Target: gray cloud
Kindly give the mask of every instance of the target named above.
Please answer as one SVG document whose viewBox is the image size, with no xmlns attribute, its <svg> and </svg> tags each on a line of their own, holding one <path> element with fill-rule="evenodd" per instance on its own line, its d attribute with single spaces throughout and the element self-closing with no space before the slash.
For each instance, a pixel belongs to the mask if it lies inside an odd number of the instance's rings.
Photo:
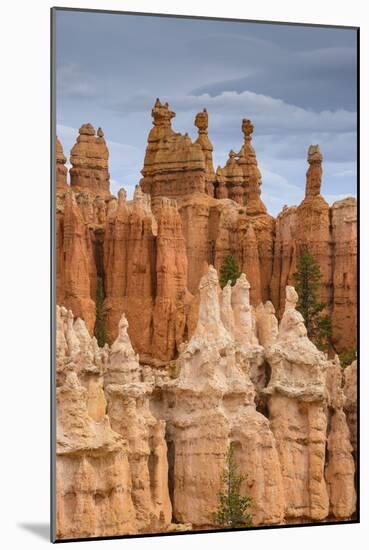
<svg viewBox="0 0 369 550">
<path fill-rule="evenodd" d="M 85 121 L 103 127 L 110 148 L 110 170 L 114 192 L 123 184 L 131 193 L 140 178 L 148 133 L 151 127 L 151 109 L 157 95 L 168 102 L 177 115 L 173 122 L 175 131 L 188 132 L 193 139 L 198 135 L 193 123 L 196 112 L 207 106 L 209 114 L 209 134 L 214 146 L 214 163 L 224 165 L 230 149 L 239 149 L 242 143 L 241 120 L 246 116 L 253 121 L 255 128 L 253 142 L 263 174 L 263 198 L 271 212 L 275 214 L 284 203 L 299 203 L 304 193 L 307 149 L 311 143 L 319 143 L 324 156 L 324 192 L 332 197 L 356 193 L 356 34 L 354 30 L 317 27 L 300 27 L 239 22 L 215 21 L 59 11 L 57 15 L 56 51 L 57 71 L 57 122 L 63 129 L 60 136 L 67 154 L 74 142 L 77 128 Z"/>
</svg>

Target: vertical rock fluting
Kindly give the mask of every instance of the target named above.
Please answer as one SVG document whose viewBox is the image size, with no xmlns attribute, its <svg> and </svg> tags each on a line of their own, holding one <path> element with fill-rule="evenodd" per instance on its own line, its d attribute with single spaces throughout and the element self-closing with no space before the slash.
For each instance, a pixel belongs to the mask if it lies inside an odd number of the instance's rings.
<svg viewBox="0 0 369 550">
<path fill-rule="evenodd" d="M 338 519 L 342 519 L 350 517 L 355 512 L 356 508 L 355 473 L 355 465 L 352 452 L 353 450 L 350 439 L 350 432 L 344 409 L 345 397 L 343 387 L 343 371 L 337 355 L 335 359 L 329 362 L 327 370 L 328 408 L 327 414 L 328 416 L 328 423 L 326 468 L 325 475 L 327 483 L 330 505 L 330 511 L 333 516 Z"/>
<path fill-rule="evenodd" d="M 222 489 L 222 476 L 226 450 L 231 440 L 235 444 L 236 458 L 239 468 L 247 477 L 242 489 L 253 496 L 254 524 L 281 522 L 283 514 L 283 497 L 282 482 L 275 442 L 267 419 L 256 411 L 254 402 L 255 390 L 247 374 L 237 362 L 233 337 L 223 325 L 221 318 L 230 317 L 229 296 L 224 298 L 221 313 L 218 298 L 218 281 L 216 271 L 211 266 L 200 282 L 200 302 L 198 323 L 195 332 L 178 359 L 181 374 L 170 390 L 174 398 L 170 422 L 173 426 L 174 466 L 174 494 L 173 498 L 174 514 L 177 521 L 189 522 L 198 527 L 212 526 L 214 522 L 213 513 L 218 507 L 217 493 Z M 234 325 L 239 335 L 247 328 L 241 311 L 235 316 Z M 242 342 L 240 353 L 247 352 L 247 342 Z M 235 308 L 243 309 L 238 296 Z M 245 308 L 249 313 L 249 304 L 245 303 Z"/>
<path fill-rule="evenodd" d="M 105 376 L 105 385 L 107 397 L 107 412 L 111 422 L 112 428 L 126 439 L 129 445 L 128 457 L 131 475 L 131 493 L 136 515 L 137 528 L 141 532 L 148 532 L 165 530 L 171 522 L 172 512 L 168 489 L 168 473 L 167 450 L 165 439 L 165 422 L 154 418 L 149 409 L 149 396 L 153 390 L 152 386 L 141 381 L 140 367 L 127 333 L 128 323 L 124 314 L 119 323 L 119 333 L 111 348 L 109 364 Z"/>
<path fill-rule="evenodd" d="M 68 190 L 67 177 L 68 170 L 65 164 L 67 159 L 64 154 L 62 145 L 59 139 L 56 137 L 56 188 L 57 192 L 62 192 Z"/>
<path fill-rule="evenodd" d="M 297 207 L 287 207 L 286 205 L 276 218 L 273 263 L 273 267 L 270 285 L 270 291 L 271 299 L 276 309 L 278 316 L 283 312 L 285 300 L 285 289 L 287 285 L 294 284 L 293 277 L 297 267 L 296 262 L 296 247 Z"/>
<path fill-rule="evenodd" d="M 252 223 L 249 223 L 244 238 L 241 242 L 242 249 L 242 259 L 241 268 L 242 272 L 246 273 L 251 287 L 250 298 L 252 304 L 257 305 L 262 302 L 261 281 L 260 260 L 257 240 L 254 228 Z"/>
<path fill-rule="evenodd" d="M 96 135 L 93 126 L 89 123 L 82 125 L 79 130 L 79 134 L 76 144 L 72 147 L 70 160 L 72 166 L 70 170 L 71 186 L 73 190 L 79 192 L 88 190 L 91 194 L 98 195 L 105 199 L 109 199 L 111 195 L 110 191 L 110 187 L 108 167 L 109 152 L 104 137 L 103 131 L 99 128 Z"/>
<path fill-rule="evenodd" d="M 352 350 L 356 348 L 357 304 L 357 206 L 355 198 L 348 198 L 334 203 L 331 208 L 331 216 L 333 251 L 333 302 L 332 307 L 333 345 L 337 352 L 345 350 Z"/>
<path fill-rule="evenodd" d="M 309 147 L 308 156 L 309 165 L 306 181 L 306 194 L 302 203 L 297 207 L 284 207 L 281 213 L 277 216 L 273 263 L 273 272 L 270 284 L 271 298 L 280 316 L 282 312 L 285 297 L 284 290 L 287 284 L 294 284 L 293 275 L 296 270 L 298 258 L 304 248 L 308 249 L 311 254 L 319 264 L 322 275 L 322 286 L 319 299 L 327 305 L 327 313 L 332 316 L 332 339 L 334 348 L 337 352 L 356 349 L 357 269 L 357 208 L 356 199 L 350 198 L 335 202 L 330 208 L 320 193 L 322 174 L 322 156 L 318 146 L 314 145 Z"/>
<path fill-rule="evenodd" d="M 357 427 L 357 407 L 358 395 L 357 366 L 357 361 L 355 360 L 352 364 L 346 367 L 344 373 L 344 393 L 345 397 L 344 410 L 346 414 L 348 424 L 350 431 L 350 438 L 354 453 L 355 463 L 357 462 L 357 434 L 358 436 Z"/>
<path fill-rule="evenodd" d="M 91 339 L 83 322 L 79 320 L 73 322 L 73 314 L 62 307 L 57 307 L 57 393 L 56 410 L 57 414 L 56 483 L 56 507 L 57 511 L 56 528 L 58 538 L 76 538 L 133 533 L 137 532 L 136 514 L 131 495 L 131 478 L 128 457 L 128 446 L 126 440 L 111 429 L 109 418 L 106 414 L 106 404 L 102 386 L 102 382 L 107 360 L 107 351 L 99 349 L 95 340 Z"/>
<path fill-rule="evenodd" d="M 153 315 L 153 328 L 152 355 L 162 361 L 168 361 L 176 355 L 177 347 L 184 339 L 186 327 L 186 315 L 192 297 L 187 290 L 187 272 L 188 268 L 185 243 L 182 231 L 182 222 L 175 201 L 163 198 L 158 206 L 156 248 L 156 294 Z"/>
<path fill-rule="evenodd" d="M 155 255 L 154 236 L 152 228 L 152 215 L 140 199 L 127 203 L 124 194 L 121 194 L 117 206 L 107 220 L 105 228 L 104 247 L 105 298 L 104 303 L 104 313 L 108 336 L 111 342 L 116 337 L 118 324 L 124 311 L 130 324 L 130 336 L 137 352 L 144 353 L 150 349 L 152 337 L 152 315 L 155 290 Z"/>
<path fill-rule="evenodd" d="M 210 196 L 214 196 L 214 192 L 215 174 L 213 164 L 212 151 L 213 153 L 213 147 L 210 141 L 207 130 L 208 126 L 208 114 L 206 109 L 204 108 L 202 112 L 199 112 L 196 116 L 195 121 L 195 125 L 198 129 L 198 137 L 195 143 L 200 145 L 203 151 L 205 159 L 206 175 L 206 191 Z"/>
<path fill-rule="evenodd" d="M 323 354 L 308 340 L 303 318 L 295 308 L 298 297 L 293 287 L 287 287 L 285 311 L 282 318 L 276 343 L 266 349 L 266 358 L 271 367 L 271 378 L 265 393 L 270 396 L 268 402 L 271 427 L 276 439 L 282 471 L 286 506 L 285 514 L 287 518 L 309 518 L 313 520 L 321 520 L 329 515 L 329 500 L 324 475 L 324 464 L 327 424 L 325 409 L 326 401 L 325 374 L 327 363 Z"/>
<path fill-rule="evenodd" d="M 277 219 L 277 229 L 273 275 L 271 284 L 272 292 L 272 298 L 275 302 L 279 313 L 281 313 L 285 297 L 284 292 L 286 284 L 294 284 L 293 275 L 296 270 L 298 258 L 306 248 L 318 263 L 322 274 L 320 296 L 320 300 L 328 305 L 328 312 L 331 308 L 333 295 L 332 274 L 332 242 L 330 228 L 330 207 L 320 193 L 322 176 L 322 162 L 323 158 L 318 145 L 310 145 L 308 152 L 308 160 L 309 166 L 306 176 L 306 185 L 305 198 L 297 208 L 284 209 Z"/>
<path fill-rule="evenodd" d="M 56 294 L 56 303 L 72 310 L 75 317 L 82 317 L 91 335 L 94 329 L 96 313 L 95 299 L 96 291 L 96 270 L 89 229 L 82 216 L 73 192 L 69 190 L 65 195 L 63 204 L 58 208 L 56 226 L 57 230 L 56 247 L 56 279 L 57 283 Z"/>
<path fill-rule="evenodd" d="M 287 287 L 285 311 L 282 318 L 276 342 L 266 348 L 266 358 L 271 367 L 271 379 L 264 393 L 269 396 L 268 403 L 271 427 L 276 439 L 282 471 L 286 506 L 285 515 L 287 520 L 294 518 L 308 518 L 312 520 L 323 520 L 331 511 L 336 518 L 350 517 L 355 508 L 354 471 L 347 426 L 338 389 L 335 373 L 330 372 L 334 367 L 325 357 L 308 339 L 302 316 L 295 309 L 298 297 L 293 287 Z M 332 382 L 327 385 L 326 377 L 329 375 Z M 333 415 L 326 410 L 329 403 Z M 326 456 L 326 444 L 329 449 Z M 325 460 L 328 464 L 325 471 Z M 343 500 L 339 495 L 344 495 Z"/>
<path fill-rule="evenodd" d="M 254 148 L 251 143 L 254 127 L 249 119 L 243 119 L 242 124 L 242 131 L 244 135 L 244 144 L 239 153 L 238 163 L 242 170 L 243 174 L 244 203 L 247 207 L 247 212 L 249 215 L 264 214 L 267 212 L 266 208 L 260 197 L 261 191 L 261 173 L 259 169 Z"/>
<path fill-rule="evenodd" d="M 167 483 L 168 475 L 167 450 L 165 439 L 165 422 L 154 418 L 149 409 L 149 397 L 153 390 L 153 385 L 141 382 L 142 372 L 127 333 L 128 324 L 124 316 L 120 320 L 118 337 L 111 347 L 98 348 L 95 338 L 90 337 L 83 320 L 78 319 L 74 321 L 72 312 L 58 306 L 57 311 L 57 530 L 58 538 L 70 538 L 117 535 L 166 530 L 170 524 L 172 515 Z"/>
<path fill-rule="evenodd" d="M 229 157 L 223 171 L 226 183 L 228 197 L 240 205 L 244 205 L 243 173 L 241 168 L 237 162 L 236 154 L 232 149 L 229 153 Z"/>
<path fill-rule="evenodd" d="M 161 362 L 169 361 L 175 356 L 178 345 L 182 342 L 186 329 L 186 318 L 192 297 L 187 290 L 187 259 L 181 221 L 175 201 L 165 198 L 157 198 L 157 215 L 153 217 L 150 207 L 139 188 L 133 201 L 127 202 L 124 196 L 120 196 L 117 207 L 111 213 L 106 223 L 104 245 L 105 294 L 104 311 L 109 339 L 115 339 L 117 319 L 125 312 L 130 324 L 129 332 L 135 349 L 140 353 L 142 360 Z"/>
<path fill-rule="evenodd" d="M 187 134 L 175 133 L 171 126 L 171 119 L 175 116 L 174 112 L 169 110 L 168 102 L 162 105 L 158 98 L 152 110 L 153 126 L 148 137 L 148 142 L 142 172 L 143 177 L 141 184 L 143 191 L 151 195 L 153 211 L 156 214 L 156 197 L 166 197 L 174 199 L 179 199 L 195 192 L 206 193 L 207 162 L 200 142 L 193 143 Z"/>
</svg>

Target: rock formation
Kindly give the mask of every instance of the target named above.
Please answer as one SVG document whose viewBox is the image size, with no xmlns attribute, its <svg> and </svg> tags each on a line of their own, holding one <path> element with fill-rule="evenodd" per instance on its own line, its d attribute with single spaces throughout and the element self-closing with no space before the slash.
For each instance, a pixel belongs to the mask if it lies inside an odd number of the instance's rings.
<svg viewBox="0 0 369 550">
<path fill-rule="evenodd" d="M 99 127 L 96 134 L 93 126 L 89 123 L 82 125 L 79 130 L 79 134 L 76 144 L 72 147 L 70 160 L 72 167 L 70 170 L 71 186 L 76 192 L 87 191 L 93 194 L 107 199 L 111 197 L 109 179 L 108 164 L 109 152 L 104 137 L 104 132 Z"/>
<path fill-rule="evenodd" d="M 356 359 L 351 365 L 347 366 L 344 372 L 344 393 L 345 397 L 344 408 L 347 418 L 348 425 L 350 430 L 350 438 L 354 453 L 355 462 L 357 459 L 357 437 L 358 433 L 357 428 L 357 418 L 358 396 L 357 366 Z"/>
<path fill-rule="evenodd" d="M 178 199 L 195 192 L 205 193 L 206 187 L 206 163 L 201 143 L 193 144 L 188 134 L 175 133 L 171 126 L 171 119 L 175 116 L 174 112 L 169 110 L 168 102 L 162 105 L 159 99 L 157 99 L 152 112 L 154 126 L 149 133 L 147 147 L 142 172 L 143 178 L 141 185 L 144 192 L 151 195 L 153 211 L 156 212 L 156 197 L 166 197 L 174 199 Z"/>
<path fill-rule="evenodd" d="M 118 323 L 124 311 L 130 324 L 134 329 L 130 334 L 134 346 L 137 352 L 148 350 L 151 343 L 151 326 L 154 292 L 155 257 L 151 215 L 147 211 L 142 201 L 138 200 L 127 203 L 121 193 L 117 207 L 108 218 L 105 226 L 104 247 L 105 298 L 104 303 L 104 313 L 106 321 L 106 329 L 109 338 L 112 342 L 116 338 Z"/>
<path fill-rule="evenodd" d="M 159 208 L 157 217 L 158 223 L 156 242 L 156 294 L 153 315 L 153 326 L 152 355 L 163 361 L 167 361 L 176 356 L 178 347 L 185 337 L 187 324 L 188 309 L 191 302 L 192 296 L 187 289 L 187 278 L 188 266 L 185 243 L 182 231 L 182 223 L 176 204 L 167 199 L 161 199 L 161 204 Z"/>
<path fill-rule="evenodd" d="M 196 116 L 195 121 L 195 125 L 198 129 L 198 137 L 195 143 L 199 144 L 204 154 L 205 159 L 206 175 L 206 191 L 210 196 L 214 196 L 214 186 L 215 174 L 213 164 L 212 151 L 213 153 L 213 147 L 208 136 L 208 114 L 206 109 L 204 108 L 202 112 L 199 112 Z"/>
<path fill-rule="evenodd" d="M 102 130 L 83 124 L 71 153 L 70 186 L 62 145 L 56 141 L 56 259 L 57 307 L 57 537 L 68 538 L 213 528 L 227 447 L 233 442 L 238 471 L 247 476 L 240 489 L 252 497 L 253 525 L 263 525 L 353 518 L 356 507 L 357 413 L 357 362 L 342 370 L 338 358 L 330 359 L 308 339 L 303 318 L 296 309 L 298 296 L 291 285 L 300 253 L 306 246 L 318 262 L 322 273 L 321 297 L 333 322 L 333 352 L 350 351 L 356 347 L 356 201 L 350 197 L 329 206 L 321 195 L 322 157 L 318 145 L 309 147 L 305 198 L 299 206 L 285 207 L 276 219 L 269 215 L 261 199 L 261 175 L 251 140 L 253 125 L 247 118 L 241 123 L 245 141 L 238 154 L 232 151 L 225 166 L 214 171 L 206 109 L 196 115 L 197 138 L 194 144 L 188 135 L 176 133 L 170 125 L 175 113 L 157 99 L 152 111 L 153 126 L 149 134 L 141 179 L 130 201 L 122 188 L 114 198 L 109 191 L 108 151 Z M 220 289 L 217 275 L 227 255 L 234 256 L 242 273 L 236 283 Z M 100 348 L 92 334 L 99 327 L 103 336 L 107 343 Z"/>
<path fill-rule="evenodd" d="M 154 227 L 152 212 L 139 191 L 130 203 L 121 195 L 117 208 L 112 211 L 106 223 L 104 245 L 105 296 L 104 307 L 108 337 L 111 341 L 116 337 L 117 324 L 124 311 L 131 327 L 130 334 L 134 347 L 147 361 L 152 362 L 154 358 L 159 361 L 168 361 L 176 355 L 178 345 L 183 339 L 186 328 L 186 315 L 192 297 L 187 290 L 187 261 L 181 221 L 175 202 L 165 198 L 156 199 L 157 211 Z"/>
<path fill-rule="evenodd" d="M 356 349 L 357 303 L 357 211 L 356 200 L 352 198 L 347 198 L 334 203 L 331 208 L 331 219 L 333 250 L 332 266 L 333 270 L 333 299 L 332 310 L 333 340 L 334 346 L 337 352 Z"/>
<path fill-rule="evenodd" d="M 187 522 L 201 528 L 215 525 L 213 515 L 218 505 L 217 495 L 220 490 L 226 450 L 231 441 L 235 444 L 237 462 L 241 471 L 248 476 L 243 488 L 253 497 L 254 524 L 279 523 L 283 516 L 283 497 L 281 472 L 279 466 L 275 442 L 269 427 L 268 419 L 256 411 L 254 402 L 255 390 L 250 378 L 237 361 L 235 343 L 231 334 L 223 325 L 218 297 L 218 280 L 216 271 L 211 266 L 200 282 L 200 303 L 198 323 L 195 332 L 179 357 L 180 375 L 170 390 L 174 395 L 171 418 L 174 453 L 174 485 L 173 498 L 174 516 L 178 522 Z M 240 334 L 245 326 L 240 314 L 236 314 L 235 324 Z M 236 311 L 242 307 L 242 301 L 248 299 L 237 290 Z M 245 286 L 242 278 L 240 285 L 240 292 Z M 247 342 L 242 342 L 242 346 L 247 347 Z"/>
<path fill-rule="evenodd" d="M 57 530 L 59 538 L 150 532 L 174 529 L 173 520 L 179 529 L 213 528 L 226 452 L 230 442 L 234 445 L 237 468 L 246 477 L 241 489 L 252 497 L 253 525 L 267 525 L 300 520 L 319 521 L 331 516 L 340 519 L 350 518 L 356 508 L 355 471 L 350 434 L 345 412 L 355 404 L 354 365 L 349 368 L 342 390 L 342 370 L 338 359 L 329 361 L 308 339 L 302 317 L 295 309 L 298 297 L 293 287 L 287 287 L 285 311 L 279 329 L 271 304 L 259 305 L 256 312 L 250 307 L 248 282 L 243 274 L 232 289 L 228 284 L 220 294 L 216 270 L 210 266 L 200 282 L 200 300 L 197 326 L 188 343 L 181 345 L 174 379 L 154 368 L 141 367 L 128 335 L 128 323 L 124 315 L 119 321 L 118 336 L 111 347 L 99 348 L 82 321 L 62 307 L 57 309 Z M 262 394 L 267 399 L 268 414 L 262 414 L 255 407 Z M 272 369 L 269 376 L 260 377 L 265 358 Z"/>
<path fill-rule="evenodd" d="M 67 160 L 64 154 L 63 148 L 61 143 L 57 137 L 56 139 L 56 186 L 57 192 L 62 192 L 68 189 L 67 179 L 67 175 L 68 171 L 65 165 Z"/>
<path fill-rule="evenodd" d="M 300 253 L 306 246 L 319 263 L 322 274 L 321 300 L 327 304 L 327 313 L 332 317 L 334 349 L 338 352 L 355 349 L 356 343 L 356 200 L 352 199 L 339 200 L 330 209 L 320 193 L 322 174 L 322 156 L 317 145 L 309 147 L 305 200 L 297 207 L 285 208 L 275 221 L 266 211 L 260 197 L 261 177 L 251 139 L 254 125 L 247 119 L 242 120 L 244 143 L 238 154 L 232 151 L 225 167 L 214 172 L 212 161 L 212 146 L 208 134 L 208 112 L 204 110 L 196 115 L 195 122 L 199 135 L 194 144 L 188 136 L 174 132 L 170 121 L 176 114 L 157 99 L 152 111 L 153 127 L 149 134 L 141 182 L 136 188 L 134 202 L 124 199 L 124 189 L 117 200 L 109 192 L 108 153 L 102 130 L 96 133 L 90 123 L 82 125 L 71 156 L 71 187 L 67 185 L 65 158 L 59 140 L 57 144 L 57 242 L 63 243 L 65 201 L 68 188 L 75 191 L 75 199 L 86 227 L 83 238 L 89 265 L 90 293 L 76 291 L 76 302 L 90 298 L 95 301 L 96 279 L 101 280 L 105 298 L 104 313 L 109 341 L 114 340 L 121 313 L 125 311 L 130 323 L 130 333 L 136 350 L 144 355 L 160 361 L 173 359 L 183 338 L 188 338 L 194 328 L 198 298 L 191 304 L 191 294 L 195 295 L 205 267 L 211 263 L 219 270 L 225 257 L 231 253 L 251 283 L 251 303 L 254 307 L 271 299 L 279 319 L 284 307 L 286 285 L 294 283 L 293 276 Z M 187 280 L 181 282 L 182 298 L 157 295 L 157 278 L 161 276 L 161 265 L 157 266 L 158 246 L 162 239 L 158 232 L 158 219 L 165 199 L 174 200 L 181 219 L 185 250 L 182 243 L 177 253 L 187 256 Z M 64 268 L 64 253 L 58 245 L 58 303 L 73 309 L 72 301 L 66 301 L 70 291 L 64 288 L 64 269 L 77 279 L 76 264 Z M 79 306 L 74 315 L 82 315 L 92 335 L 94 323 L 91 303 L 85 318 L 84 307 Z M 175 277 L 176 267 L 167 278 Z"/>
<path fill-rule="evenodd" d="M 285 518 L 309 518 L 313 520 L 322 520 L 331 513 L 337 518 L 350 517 L 355 509 L 354 467 L 348 428 L 343 410 L 343 399 L 336 363 L 330 363 L 308 338 L 303 318 L 296 308 L 298 297 L 293 287 L 287 285 L 285 310 L 280 325 L 276 342 L 266 348 L 266 358 L 271 368 L 271 377 L 268 385 L 264 392 L 268 397 L 268 404 L 271 428 L 276 439 L 282 471 L 286 506 Z M 328 452 L 326 456 L 326 444 Z"/>
<path fill-rule="evenodd" d="M 57 307 L 57 529 L 58 538 L 75 538 L 167 530 L 171 521 L 171 504 L 169 498 L 167 480 L 168 476 L 167 451 L 164 435 L 166 422 L 156 420 L 149 411 L 149 396 L 153 387 L 141 381 L 140 367 L 127 334 L 127 322 L 124 315 L 119 324 L 119 334 L 111 349 L 98 347 L 95 339 L 90 337 L 84 322 L 79 319 L 73 321 L 73 314 L 64 308 Z"/>
<path fill-rule="evenodd" d="M 356 508 L 355 473 L 355 466 L 353 454 L 352 455 L 353 448 L 350 441 L 350 430 L 344 409 L 345 401 L 345 397 L 343 387 L 343 371 L 337 355 L 328 365 L 327 373 L 328 407 L 327 415 L 329 428 L 327 442 L 327 460 L 325 476 L 326 477 L 330 503 L 330 509 L 331 513 L 335 518 L 342 519 L 349 517 L 354 513 Z"/>
<path fill-rule="evenodd" d="M 106 411 L 106 402 L 102 387 L 103 375 L 106 368 L 107 352 L 98 348 L 95 340 L 90 338 L 84 324 L 77 326 L 78 321 L 73 322 L 73 315 L 64 308 L 57 308 L 57 404 L 56 511 L 57 509 L 56 530 L 58 538 L 76 538 L 96 536 L 107 536 L 119 533 L 137 533 L 136 515 L 131 493 L 131 484 L 127 440 L 112 430 Z"/>
<path fill-rule="evenodd" d="M 131 476 L 131 494 L 136 514 L 137 528 L 139 532 L 159 531 L 168 527 L 171 522 L 172 512 L 168 489 L 168 475 L 167 448 L 165 440 L 165 420 L 156 420 L 149 410 L 149 396 L 153 389 L 151 385 L 141 382 L 141 376 L 138 358 L 134 352 L 127 333 L 128 324 L 123 314 L 119 324 L 119 334 L 112 346 L 110 354 L 110 359 L 105 378 L 105 385 L 107 397 L 107 410 L 113 430 L 122 435 L 129 445 L 128 458 Z"/>
<path fill-rule="evenodd" d="M 65 195 L 64 203 L 57 213 L 56 267 L 56 302 L 72 310 L 74 315 L 83 319 L 91 335 L 94 328 L 96 312 L 95 300 L 96 292 L 96 268 L 89 231 L 78 206 L 73 192 L 69 190 Z"/>
<path fill-rule="evenodd" d="M 320 193 L 322 177 L 322 155 L 317 145 L 311 145 L 308 151 L 308 159 L 309 167 L 307 171 L 305 198 L 298 207 L 285 207 L 276 220 L 276 230 L 273 263 L 273 272 L 270 283 L 271 298 L 280 317 L 285 299 L 284 290 L 287 284 L 294 284 L 293 275 L 296 269 L 298 259 L 303 249 L 307 248 L 318 263 L 322 274 L 320 300 L 327 305 L 327 313 L 332 316 L 332 338 L 334 347 L 337 352 L 355 349 L 356 345 L 357 269 L 356 263 L 357 255 L 356 229 L 357 223 L 356 200 L 352 198 L 337 201 L 330 208 Z"/>
<path fill-rule="evenodd" d="M 236 154 L 232 149 L 229 153 L 229 157 L 223 171 L 225 177 L 228 197 L 237 203 L 242 205 L 244 202 L 243 173 L 241 168 L 237 162 L 236 158 Z"/>
<path fill-rule="evenodd" d="M 242 170 L 244 179 L 243 183 L 244 193 L 244 200 L 247 207 L 247 213 L 252 216 L 258 214 L 262 214 L 266 213 L 266 208 L 260 197 L 261 191 L 261 173 L 258 167 L 255 151 L 251 143 L 254 127 L 249 119 L 243 119 L 242 124 L 242 129 L 244 136 L 244 144 L 239 153 L 238 163 Z"/>
</svg>

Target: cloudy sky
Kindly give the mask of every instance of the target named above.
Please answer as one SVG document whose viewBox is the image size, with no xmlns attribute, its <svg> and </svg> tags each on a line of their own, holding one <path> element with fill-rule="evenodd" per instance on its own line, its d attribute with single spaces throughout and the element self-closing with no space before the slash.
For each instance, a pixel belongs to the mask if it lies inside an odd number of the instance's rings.
<svg viewBox="0 0 369 550">
<path fill-rule="evenodd" d="M 114 193 L 124 185 L 130 196 L 140 178 L 147 138 L 151 125 L 151 109 L 157 96 L 176 112 L 173 129 L 196 138 L 197 131 L 193 124 L 195 114 L 206 106 L 209 116 L 209 135 L 214 147 L 214 165 L 225 165 L 230 149 L 239 150 L 243 141 L 241 122 L 244 117 L 251 119 L 255 127 L 253 141 L 263 178 L 262 197 L 272 215 L 277 213 L 284 204 L 298 204 L 304 196 L 307 148 L 311 144 L 319 143 L 324 157 L 323 193 L 329 202 L 351 195 L 356 196 L 356 30 L 344 29 L 185 19 L 84 12 L 56 11 L 57 131 L 68 157 L 81 124 L 87 122 L 103 127 L 110 151 L 111 188 Z"/>
</svg>

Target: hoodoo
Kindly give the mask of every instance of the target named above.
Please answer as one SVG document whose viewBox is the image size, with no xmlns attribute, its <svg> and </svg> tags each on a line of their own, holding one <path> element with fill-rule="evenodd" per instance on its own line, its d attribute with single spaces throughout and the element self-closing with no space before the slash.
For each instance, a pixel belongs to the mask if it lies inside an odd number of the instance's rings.
<svg viewBox="0 0 369 550">
<path fill-rule="evenodd" d="M 110 193 L 108 147 L 102 130 L 83 123 L 71 152 L 70 184 L 62 144 L 56 141 L 57 335 L 57 463 L 58 537 L 66 538 L 213 528 L 227 452 L 231 442 L 238 471 L 245 477 L 240 489 L 252 498 L 250 511 L 254 526 L 354 518 L 356 507 L 357 361 L 343 370 L 335 353 L 356 349 L 356 277 L 357 227 L 356 200 L 348 197 L 329 206 L 323 196 L 323 157 L 317 144 L 308 148 L 305 198 L 298 206 L 285 207 L 274 220 L 261 200 L 261 174 L 251 141 L 254 128 L 249 118 L 242 121 L 244 142 L 238 154 L 232 150 L 224 167 L 213 168 L 213 147 L 207 131 L 212 114 L 205 109 L 195 115 L 196 141 L 172 129 L 173 111 L 157 98 L 152 111 L 153 126 L 149 132 L 142 173 L 131 201 L 123 188 L 116 197 Z M 319 298 L 333 324 L 329 355 L 319 350 L 308 337 L 294 285 L 294 275 L 301 253 L 307 248 L 322 272 Z M 219 286 L 218 275 L 227 256 L 232 256 L 241 275 Z"/>
</svg>

